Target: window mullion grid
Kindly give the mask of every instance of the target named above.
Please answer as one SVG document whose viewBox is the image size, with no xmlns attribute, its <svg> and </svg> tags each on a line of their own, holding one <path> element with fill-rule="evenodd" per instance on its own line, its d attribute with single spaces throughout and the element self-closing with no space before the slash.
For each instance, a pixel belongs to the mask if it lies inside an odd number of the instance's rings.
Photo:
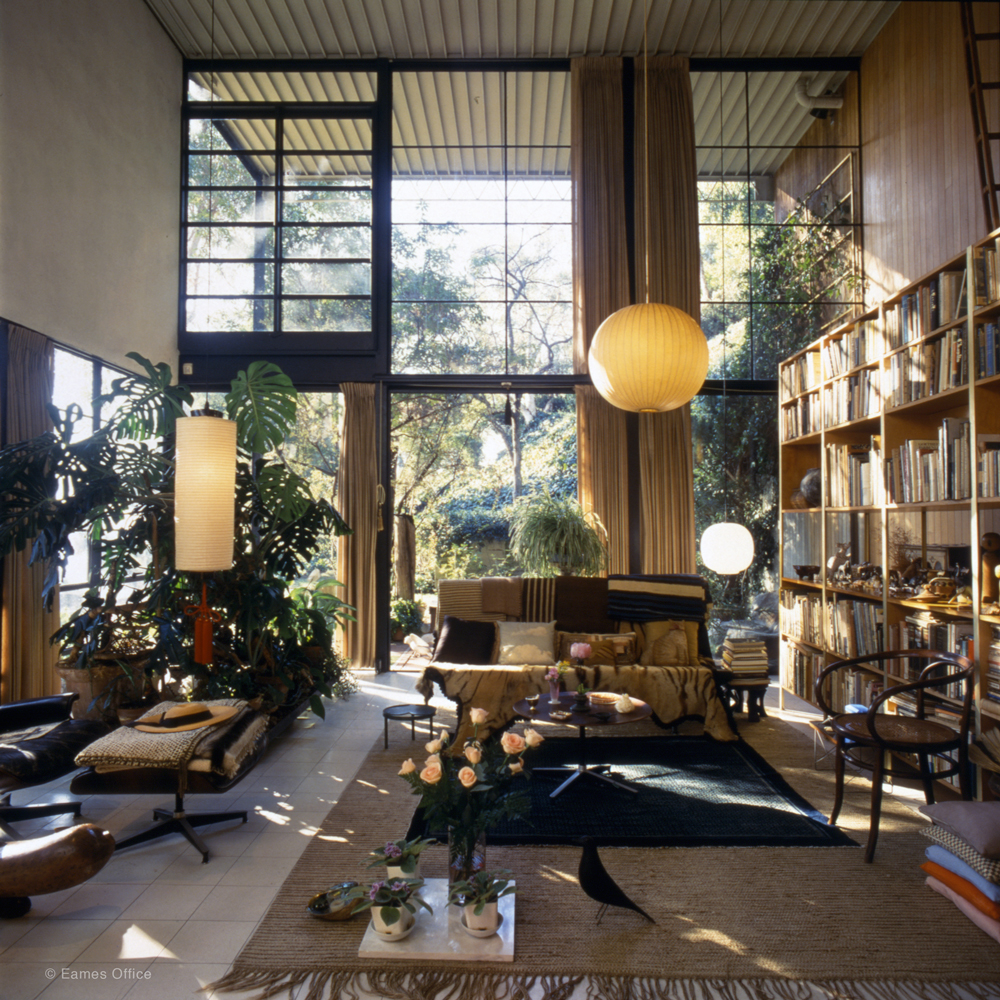
<svg viewBox="0 0 1000 1000">
<path fill-rule="evenodd" d="M 284 180 L 285 176 L 284 157 L 284 148 L 285 116 L 279 112 L 275 118 L 275 163 L 276 167 L 275 188 L 275 236 L 274 259 L 273 316 L 273 328 L 276 336 L 284 333 L 283 296 L 284 228 Z"/>
</svg>

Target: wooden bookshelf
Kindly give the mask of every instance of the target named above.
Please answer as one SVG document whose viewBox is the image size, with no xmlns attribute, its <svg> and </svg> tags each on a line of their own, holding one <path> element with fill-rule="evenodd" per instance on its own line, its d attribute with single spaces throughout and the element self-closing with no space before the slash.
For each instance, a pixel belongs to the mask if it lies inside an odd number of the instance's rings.
<svg viewBox="0 0 1000 1000">
<path fill-rule="evenodd" d="M 984 611 L 979 538 L 1000 528 L 1000 230 L 867 311 L 832 330 L 779 365 L 781 541 L 782 563 L 780 574 L 781 689 L 815 704 L 814 677 L 828 663 L 884 648 L 945 648 L 972 655 L 979 667 L 975 689 L 974 733 L 1000 725 L 1000 702 L 988 685 L 1000 656 L 995 653 L 992 675 L 988 647 L 1000 630 L 1000 615 Z M 966 603 L 923 601 L 889 592 L 890 572 L 896 579 L 916 560 L 946 570 L 966 566 L 970 582 Z M 887 669 L 884 673 L 860 670 L 838 681 L 838 689 L 830 693 L 834 705 L 869 704 L 874 695 L 904 679 Z M 806 507 L 799 485 L 807 470 L 820 470 L 821 504 Z M 833 571 L 838 560 L 869 567 L 867 579 L 846 579 Z M 813 579 L 799 577 L 794 567 L 821 567 Z M 946 719 L 954 701 L 940 697 L 940 717 Z"/>
</svg>

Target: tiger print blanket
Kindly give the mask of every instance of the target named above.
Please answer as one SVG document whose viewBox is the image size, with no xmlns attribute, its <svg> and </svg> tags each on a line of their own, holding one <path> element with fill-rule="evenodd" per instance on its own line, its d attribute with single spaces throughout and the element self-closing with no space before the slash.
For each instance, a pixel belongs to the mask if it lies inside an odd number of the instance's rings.
<svg viewBox="0 0 1000 1000">
<path fill-rule="evenodd" d="M 563 678 L 563 688 L 572 691 L 581 683 L 591 690 L 623 692 L 649 703 L 660 722 L 667 724 L 689 716 L 703 717 L 705 733 L 722 742 L 740 738 L 731 728 L 711 670 L 705 667 L 673 667 L 626 665 L 600 666 L 572 668 Z M 480 666 L 436 663 L 425 668 L 416 685 L 417 691 L 429 702 L 436 682 L 446 697 L 455 702 L 458 712 L 457 747 L 473 733 L 468 714 L 471 708 L 485 708 L 490 715 L 478 734 L 482 736 L 508 725 L 515 717 L 513 704 L 530 694 L 548 692 L 545 666 L 508 667 L 493 665 Z"/>
</svg>

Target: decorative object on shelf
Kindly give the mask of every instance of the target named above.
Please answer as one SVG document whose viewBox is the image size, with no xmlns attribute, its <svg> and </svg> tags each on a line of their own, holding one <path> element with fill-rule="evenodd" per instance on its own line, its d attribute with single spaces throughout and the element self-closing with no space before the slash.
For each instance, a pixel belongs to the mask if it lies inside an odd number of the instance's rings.
<svg viewBox="0 0 1000 1000">
<path fill-rule="evenodd" d="M 410 761 L 405 762 L 398 774 L 410 785 L 413 793 L 421 796 L 420 806 L 429 831 L 447 831 L 449 840 L 449 880 L 468 879 L 473 872 L 484 865 L 486 832 L 503 819 L 516 819 L 527 815 L 531 800 L 520 782 L 528 778 L 524 758 L 527 751 L 540 745 L 544 739 L 534 730 L 526 726 L 522 735 L 508 729 L 500 738 L 478 739 L 479 727 L 489 718 L 486 709 L 472 708 L 470 712 L 473 733 L 463 746 L 448 742 L 447 733 L 425 744 L 429 756 L 420 770 Z"/>
<path fill-rule="evenodd" d="M 361 904 L 361 899 L 356 896 L 349 896 L 350 891 L 360 884 L 351 880 L 332 886 L 327 890 L 311 897 L 307 904 L 307 910 L 312 916 L 329 921 L 341 921 L 350 918 Z"/>
<path fill-rule="evenodd" d="M 415 924 L 417 906 L 422 907 L 432 913 L 432 908 L 417 894 L 424 883 L 418 879 L 375 881 L 369 888 L 359 885 L 349 890 L 346 895 L 350 900 L 359 900 L 357 911 L 371 909 L 373 930 L 384 940 L 399 941 L 410 935 Z"/>
<path fill-rule="evenodd" d="M 794 489 L 790 495 L 789 502 L 789 507 L 797 509 L 809 508 L 809 505 L 802 492 L 801 489 Z"/>
<path fill-rule="evenodd" d="M 985 532 L 981 538 L 981 569 L 980 580 L 982 604 L 989 604 L 997 602 L 1000 597 L 1000 587 L 998 587 L 997 571 L 1000 566 L 1000 534 L 993 532 Z"/>
<path fill-rule="evenodd" d="M 799 490 L 808 507 L 821 507 L 822 493 L 822 477 L 820 468 L 809 468 L 801 479 Z"/>
<path fill-rule="evenodd" d="M 827 564 L 827 569 L 828 579 L 832 581 L 836 576 L 841 567 L 849 564 L 850 559 L 849 554 L 850 542 L 837 542 L 837 552 L 828 559 Z"/>
<path fill-rule="evenodd" d="M 821 567 L 818 565 L 794 565 L 793 568 L 800 580 L 808 582 L 813 582 L 815 578 L 820 572 Z"/>
<path fill-rule="evenodd" d="M 385 866 L 387 880 L 403 878 L 420 879 L 419 865 L 421 852 L 435 841 L 418 837 L 410 840 L 403 839 L 386 843 L 383 849 L 369 852 L 373 859 L 367 867 Z"/>
<path fill-rule="evenodd" d="M 461 922 L 463 929 L 475 936 L 490 936 L 498 931 L 502 917 L 498 911 L 498 902 L 501 897 L 512 894 L 517 891 L 511 879 L 511 872 L 507 870 L 479 871 L 469 878 L 454 882 L 449 887 L 448 901 L 450 905 L 462 906 L 463 912 Z"/>
</svg>

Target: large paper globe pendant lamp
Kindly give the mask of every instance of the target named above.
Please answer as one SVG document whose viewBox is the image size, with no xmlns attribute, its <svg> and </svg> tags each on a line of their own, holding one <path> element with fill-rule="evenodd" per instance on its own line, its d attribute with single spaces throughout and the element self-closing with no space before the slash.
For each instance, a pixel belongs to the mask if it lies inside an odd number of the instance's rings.
<svg viewBox="0 0 1000 1000">
<path fill-rule="evenodd" d="M 721 575 L 732 575 L 743 571 L 752 563 L 754 556 L 754 544 L 752 536 L 746 527 L 737 523 L 725 522 L 710 526 L 703 533 L 700 546 L 702 560 L 706 567 Z"/>
<path fill-rule="evenodd" d="M 624 307 L 606 318 L 596 331 L 589 350 L 589 369 L 594 386 L 603 398 L 616 407 L 633 412 L 662 412 L 675 409 L 689 402 L 702 386 L 708 371 L 709 355 L 706 337 L 696 321 L 682 310 L 659 303 L 645 303 Z"/>
</svg>

